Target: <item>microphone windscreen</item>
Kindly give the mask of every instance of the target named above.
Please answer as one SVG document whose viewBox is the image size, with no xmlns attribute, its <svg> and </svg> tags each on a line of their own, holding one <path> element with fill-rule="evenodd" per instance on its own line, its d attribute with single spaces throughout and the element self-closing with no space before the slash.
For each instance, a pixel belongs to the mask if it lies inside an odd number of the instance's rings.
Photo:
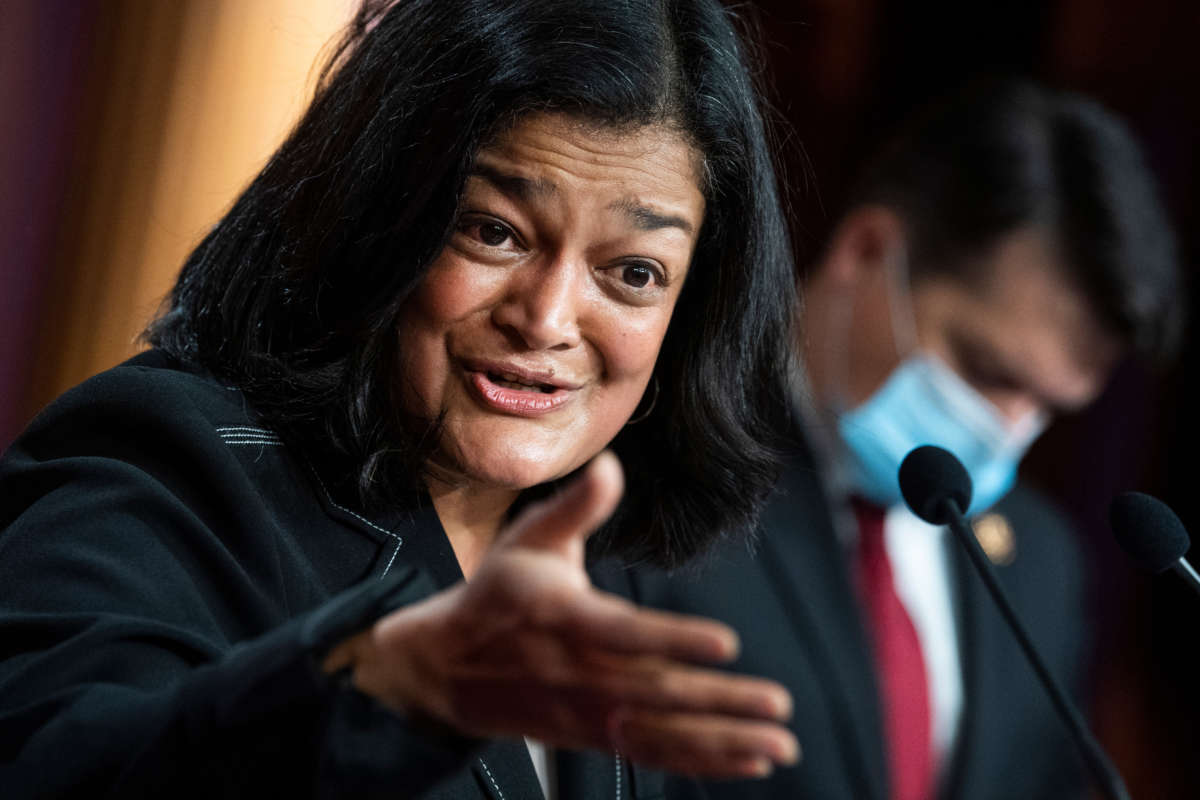
<svg viewBox="0 0 1200 800">
<path fill-rule="evenodd" d="M 898 477 L 902 495 L 914 514 L 932 524 L 947 524 L 951 517 L 945 510 L 943 501 L 948 498 L 955 501 L 960 512 L 964 514 L 970 503 L 973 490 L 971 480 L 965 468 L 957 458 L 945 449 L 931 445 L 922 445 L 910 451 L 901 464 Z"/>
<path fill-rule="evenodd" d="M 1110 525 L 1119 544 L 1133 560 L 1143 568 L 1155 573 L 1164 572 L 1185 555 L 1190 545 L 1189 536 L 1178 516 L 1164 503 L 1151 496 L 1136 492 L 1127 492 L 1116 496 L 1110 506 Z"/>
</svg>

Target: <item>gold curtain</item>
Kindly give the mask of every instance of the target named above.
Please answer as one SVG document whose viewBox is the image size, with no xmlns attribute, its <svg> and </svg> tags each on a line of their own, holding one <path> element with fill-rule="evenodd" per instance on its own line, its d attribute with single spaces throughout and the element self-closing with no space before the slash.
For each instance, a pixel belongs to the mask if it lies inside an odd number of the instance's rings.
<svg viewBox="0 0 1200 800">
<path fill-rule="evenodd" d="M 141 349 L 136 338 L 169 289 L 187 253 L 211 227 L 286 134 L 311 96 L 320 61 L 353 11 L 353 0 L 192 0 L 163 3 L 156 0 L 112 0 L 96 16 L 81 126 L 55 245 L 55 267 L 40 333 L 37 362 L 27 399 L 31 412 L 85 377 L 120 362 Z"/>
</svg>

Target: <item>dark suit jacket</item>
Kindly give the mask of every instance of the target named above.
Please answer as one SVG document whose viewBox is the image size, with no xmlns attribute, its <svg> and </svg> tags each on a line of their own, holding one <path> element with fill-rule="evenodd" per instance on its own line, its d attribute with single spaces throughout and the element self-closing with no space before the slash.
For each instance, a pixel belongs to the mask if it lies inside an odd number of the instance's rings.
<svg viewBox="0 0 1200 800">
<path fill-rule="evenodd" d="M 745 545 L 731 545 L 717 551 L 704 565 L 669 576 L 641 568 L 632 577 L 638 602 L 718 618 L 731 624 L 742 636 L 742 654 L 733 669 L 775 678 L 789 688 L 796 703 L 792 726 L 804 751 L 801 765 L 778 770 L 768 781 L 709 784 L 712 798 L 786 797 L 837 800 L 886 800 L 888 781 L 872 657 L 841 543 L 837 539 L 827 501 L 810 458 L 802 451 L 790 465 L 764 515 L 761 542 L 752 554 Z M 953 582 L 964 676 L 964 705 L 956 748 L 942 785 L 941 797 L 997 800 L 1080 797 L 1083 791 L 1078 756 L 1044 693 L 956 542 L 946 541 L 953 549 Z M 1019 487 L 996 509 L 1007 517 L 1015 536 L 1015 559 L 999 569 L 1003 583 L 1055 676 L 1078 688 L 1084 640 L 1084 589 L 1075 539 L 1058 515 L 1032 492 Z"/>
<path fill-rule="evenodd" d="M 416 797 L 509 800 L 542 796 L 525 745 L 519 741 L 473 742 L 394 715 L 318 667 L 329 646 L 394 608 L 419 600 L 462 576 L 428 499 L 385 514 L 367 515 L 325 489 L 329 478 L 263 426 L 240 392 L 151 352 L 85 383 L 47 408 L 0 460 L 0 797 Z M 563 798 L 648 798 L 661 796 L 662 777 L 634 769 L 611 753 L 561 754 L 559 772 Z"/>
</svg>

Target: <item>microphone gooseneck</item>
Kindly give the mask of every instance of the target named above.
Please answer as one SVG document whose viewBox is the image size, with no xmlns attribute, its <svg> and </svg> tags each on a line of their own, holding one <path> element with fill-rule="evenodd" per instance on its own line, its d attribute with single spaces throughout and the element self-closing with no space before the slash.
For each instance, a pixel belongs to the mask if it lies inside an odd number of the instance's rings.
<svg viewBox="0 0 1200 800">
<path fill-rule="evenodd" d="M 1169 506 L 1152 496 L 1136 492 L 1125 492 L 1114 498 L 1110 506 L 1109 520 L 1116 540 L 1137 565 L 1155 574 L 1172 569 L 1194 588 L 1200 591 L 1200 577 L 1184 558 L 1190 546 L 1190 538 L 1182 522 Z"/>
<path fill-rule="evenodd" d="M 1128 791 L 1121 777 L 1086 725 L 1080 713 L 1070 701 L 1046 666 L 1012 607 L 989 561 L 966 522 L 964 512 L 971 500 L 971 480 L 965 469 L 955 456 L 942 448 L 926 445 L 912 450 L 905 458 L 899 470 L 900 488 L 906 502 L 917 516 L 932 524 L 945 524 L 953 531 L 989 592 L 1062 720 L 1066 725 L 1090 770 L 1107 795 L 1115 800 L 1131 800 Z"/>
</svg>

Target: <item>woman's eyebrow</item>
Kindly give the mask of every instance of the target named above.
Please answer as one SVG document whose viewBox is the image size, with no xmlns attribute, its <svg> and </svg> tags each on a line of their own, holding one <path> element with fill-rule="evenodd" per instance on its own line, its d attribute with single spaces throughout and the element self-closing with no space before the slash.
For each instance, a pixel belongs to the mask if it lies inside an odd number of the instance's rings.
<svg viewBox="0 0 1200 800">
<path fill-rule="evenodd" d="M 476 162 L 468 175 L 482 178 L 508 195 L 524 200 L 553 196 L 558 193 L 558 188 L 553 182 L 542 179 L 533 179 L 502 171 L 491 164 Z M 660 212 L 630 196 L 609 204 L 608 209 L 619 212 L 631 220 L 640 231 L 651 231 L 674 227 L 690 235 L 694 230 L 694 226 L 681 216 Z"/>
<path fill-rule="evenodd" d="M 651 231 L 671 227 L 677 228 L 688 234 L 692 233 L 694 229 L 691 223 L 679 216 L 667 213 L 662 213 L 641 203 L 633 198 L 624 198 L 609 205 L 609 209 L 621 212 L 631 220 L 640 231 Z"/>
<path fill-rule="evenodd" d="M 468 175 L 481 177 L 505 193 L 521 200 L 551 196 L 557 194 L 559 188 L 553 183 L 543 179 L 532 179 L 505 172 L 489 164 L 476 162 Z"/>
</svg>

